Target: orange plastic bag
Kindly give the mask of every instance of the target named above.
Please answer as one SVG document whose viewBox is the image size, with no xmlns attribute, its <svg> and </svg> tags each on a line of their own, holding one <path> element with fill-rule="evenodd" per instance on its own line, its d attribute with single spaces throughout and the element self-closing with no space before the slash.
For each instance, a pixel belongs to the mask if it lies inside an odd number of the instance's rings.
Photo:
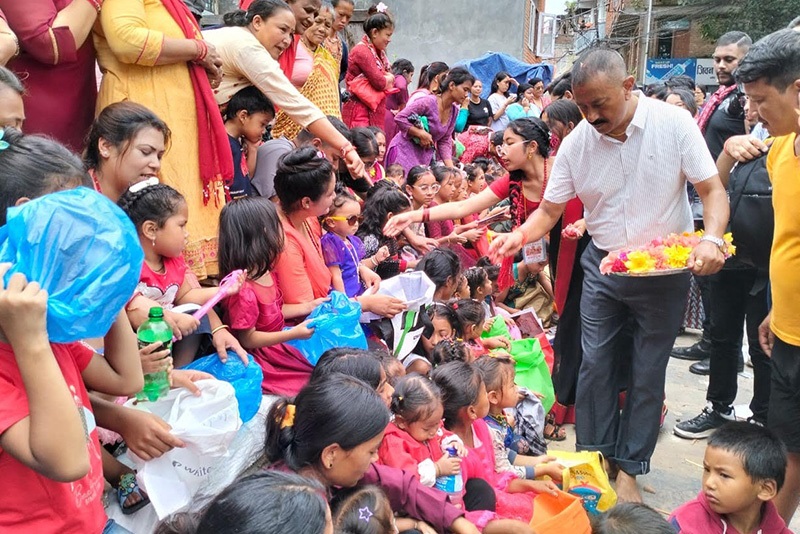
<svg viewBox="0 0 800 534">
<path fill-rule="evenodd" d="M 537 534 L 591 534 L 591 527 L 589 519 L 580 499 L 567 493 L 559 491 L 557 496 L 543 493 L 536 496 L 533 505 L 533 515 L 530 525 Z"/>
</svg>

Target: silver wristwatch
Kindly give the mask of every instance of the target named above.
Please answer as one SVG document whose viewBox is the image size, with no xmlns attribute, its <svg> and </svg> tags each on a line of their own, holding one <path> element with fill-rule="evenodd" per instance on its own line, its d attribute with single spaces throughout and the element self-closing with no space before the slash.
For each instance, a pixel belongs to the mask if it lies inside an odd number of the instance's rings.
<svg viewBox="0 0 800 534">
<path fill-rule="evenodd" d="M 725 246 L 725 241 L 722 239 L 715 236 L 709 235 L 703 235 L 700 240 L 703 241 L 707 241 L 712 243 L 722 250 Z"/>
</svg>

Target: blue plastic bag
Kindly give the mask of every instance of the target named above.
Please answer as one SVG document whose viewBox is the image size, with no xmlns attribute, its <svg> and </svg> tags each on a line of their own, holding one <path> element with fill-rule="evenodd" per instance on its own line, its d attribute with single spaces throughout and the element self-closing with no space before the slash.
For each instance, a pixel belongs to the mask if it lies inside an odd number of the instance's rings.
<svg viewBox="0 0 800 534">
<path fill-rule="evenodd" d="M 314 327 L 314 333 L 309 339 L 288 341 L 287 343 L 301 352 L 312 365 L 316 364 L 323 353 L 331 348 L 348 347 L 366 349 L 367 345 L 366 337 L 359 323 L 362 311 L 361 306 L 356 300 L 350 300 L 344 293 L 333 291 L 329 294 L 330 300 L 317 306 L 307 318 L 311 321 L 309 325 Z"/>
<path fill-rule="evenodd" d="M 255 363 L 252 356 L 248 355 L 249 364 L 245 367 L 239 356 L 234 351 L 228 351 L 228 357 L 227 362 L 223 364 L 216 353 L 198 359 L 183 368 L 201 371 L 211 374 L 219 380 L 229 382 L 234 388 L 241 420 L 245 423 L 254 417 L 260 406 L 262 399 L 262 393 L 261 386 L 263 378 L 263 373 L 261 367 Z"/>
<path fill-rule="evenodd" d="M 85 187 L 49 194 L 7 210 L 7 224 L 0 229 L 0 261 L 13 263 L 4 280 L 6 284 L 13 273 L 23 273 L 29 281 L 36 281 L 48 292 L 47 329 L 50 341 L 62 343 L 104 336 L 133 293 L 139 280 L 144 255 L 134 226 L 125 213 L 109 199 Z"/>
</svg>

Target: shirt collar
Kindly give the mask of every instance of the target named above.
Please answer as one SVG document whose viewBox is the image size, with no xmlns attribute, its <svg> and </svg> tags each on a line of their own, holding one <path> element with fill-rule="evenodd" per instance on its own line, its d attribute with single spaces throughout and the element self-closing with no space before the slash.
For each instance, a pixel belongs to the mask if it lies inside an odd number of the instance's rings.
<svg viewBox="0 0 800 534">
<path fill-rule="evenodd" d="M 642 130 L 644 130 L 649 109 L 649 102 L 647 97 L 639 90 L 632 91 L 632 95 L 637 97 L 637 106 L 633 117 L 626 129 L 626 134 L 629 139 L 635 128 Z M 589 125 L 595 139 L 604 139 L 611 142 L 618 143 L 622 143 L 622 142 L 610 136 L 599 133 L 593 126 Z"/>
</svg>

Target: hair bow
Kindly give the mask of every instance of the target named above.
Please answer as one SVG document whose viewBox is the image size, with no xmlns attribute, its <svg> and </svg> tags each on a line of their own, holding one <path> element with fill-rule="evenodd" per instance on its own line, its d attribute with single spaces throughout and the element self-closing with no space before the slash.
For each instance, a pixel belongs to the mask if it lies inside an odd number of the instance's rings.
<svg viewBox="0 0 800 534">
<path fill-rule="evenodd" d="M 287 404 L 285 413 L 282 419 L 280 427 L 282 429 L 294 426 L 296 407 L 294 404 Z"/>
<path fill-rule="evenodd" d="M 382 2 L 380 2 L 376 7 L 376 11 L 380 13 L 384 13 L 388 10 L 388 6 Z"/>
</svg>

